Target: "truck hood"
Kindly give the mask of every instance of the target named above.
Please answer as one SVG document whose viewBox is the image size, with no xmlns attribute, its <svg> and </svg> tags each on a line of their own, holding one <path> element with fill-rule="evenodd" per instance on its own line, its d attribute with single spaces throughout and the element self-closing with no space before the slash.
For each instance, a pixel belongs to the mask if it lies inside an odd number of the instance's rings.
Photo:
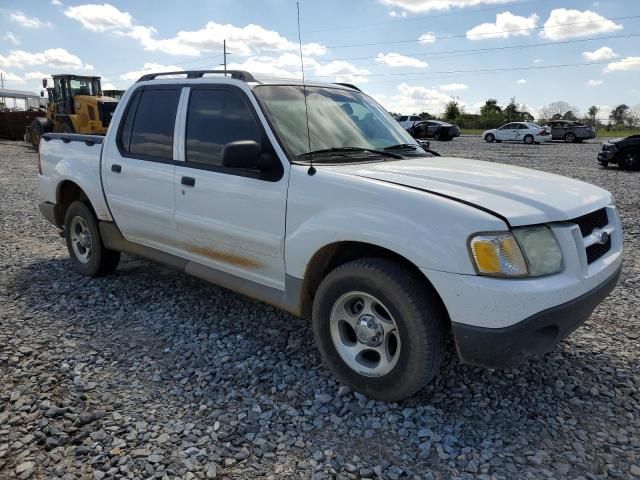
<svg viewBox="0 0 640 480">
<path fill-rule="evenodd" d="M 451 157 L 430 157 L 377 163 L 340 165 L 329 167 L 337 172 L 345 173 L 433 193 L 476 206 L 504 218 L 513 226 L 519 226 L 558 221 L 570 220 L 610 204 L 613 200 L 612 195 L 605 190 L 587 183 L 561 176 L 531 169 L 490 162 Z"/>
</svg>

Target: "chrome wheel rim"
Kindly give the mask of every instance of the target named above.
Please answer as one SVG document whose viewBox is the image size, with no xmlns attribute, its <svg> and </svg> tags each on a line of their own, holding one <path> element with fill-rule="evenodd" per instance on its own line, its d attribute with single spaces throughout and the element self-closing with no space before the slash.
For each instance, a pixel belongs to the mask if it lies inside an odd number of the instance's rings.
<svg viewBox="0 0 640 480">
<path fill-rule="evenodd" d="M 381 301 L 372 295 L 362 292 L 354 291 L 342 295 L 335 303 L 332 309 L 330 319 L 330 329 L 332 341 L 337 352 L 349 368 L 364 376 L 371 377 L 380 377 L 389 373 L 396 365 L 400 356 L 401 348 L 400 336 L 396 322 L 389 310 Z"/>
<path fill-rule="evenodd" d="M 90 230 L 86 222 L 83 218 L 76 216 L 71 220 L 70 227 L 70 237 L 72 248 L 76 257 L 81 263 L 86 264 L 91 260 L 93 243 Z"/>
</svg>

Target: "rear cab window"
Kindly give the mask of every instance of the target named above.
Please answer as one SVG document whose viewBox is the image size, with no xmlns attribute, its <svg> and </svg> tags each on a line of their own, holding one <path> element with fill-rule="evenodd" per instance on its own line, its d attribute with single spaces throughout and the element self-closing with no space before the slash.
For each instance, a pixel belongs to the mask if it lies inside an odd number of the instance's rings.
<svg viewBox="0 0 640 480">
<path fill-rule="evenodd" d="M 134 93 L 127 107 L 121 129 L 118 136 L 118 146 L 123 156 L 143 159 L 173 161 L 173 142 L 175 122 L 180 95 L 180 87 L 158 88 L 143 87 Z"/>
</svg>

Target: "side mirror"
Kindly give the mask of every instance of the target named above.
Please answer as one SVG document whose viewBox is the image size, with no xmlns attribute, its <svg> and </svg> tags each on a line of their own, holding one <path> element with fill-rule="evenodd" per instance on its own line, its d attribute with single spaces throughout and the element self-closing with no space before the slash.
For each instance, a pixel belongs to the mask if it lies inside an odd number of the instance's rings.
<svg viewBox="0 0 640 480">
<path fill-rule="evenodd" d="M 252 140 L 244 140 L 229 143 L 225 145 L 222 151 L 222 163 L 223 167 L 256 170 L 262 170 L 262 164 L 261 160 L 262 156 L 261 148 L 258 143 Z"/>
<path fill-rule="evenodd" d="M 42 84 L 44 89 L 48 88 L 47 87 L 48 81 L 45 77 L 43 80 L 42 78 Z"/>
</svg>

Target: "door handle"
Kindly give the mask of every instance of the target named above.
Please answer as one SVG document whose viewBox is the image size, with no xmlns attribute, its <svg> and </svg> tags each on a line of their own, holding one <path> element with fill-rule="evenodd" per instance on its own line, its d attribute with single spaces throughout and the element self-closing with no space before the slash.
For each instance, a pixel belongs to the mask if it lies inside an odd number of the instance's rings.
<svg viewBox="0 0 640 480">
<path fill-rule="evenodd" d="M 112 164 L 111 167 L 111 171 L 116 173 L 120 173 L 122 169 L 121 165 L 117 164 Z"/>
<path fill-rule="evenodd" d="M 181 180 L 181 184 L 187 186 L 194 187 L 195 185 L 195 178 L 191 177 L 182 177 Z"/>
</svg>

